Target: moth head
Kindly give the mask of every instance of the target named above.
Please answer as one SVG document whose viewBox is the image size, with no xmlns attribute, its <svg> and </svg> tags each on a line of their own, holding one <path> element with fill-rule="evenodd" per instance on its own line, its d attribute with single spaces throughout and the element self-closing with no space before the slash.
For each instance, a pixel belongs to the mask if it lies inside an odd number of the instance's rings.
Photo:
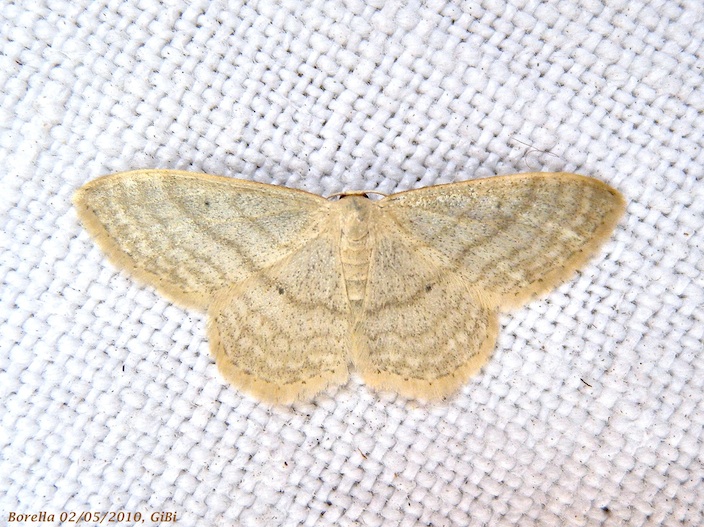
<svg viewBox="0 0 704 527">
<path fill-rule="evenodd" d="M 352 190 L 350 191 L 345 191 L 332 194 L 326 198 L 329 200 L 340 200 L 352 197 L 357 196 L 369 199 L 375 201 L 382 199 L 388 195 L 377 191 L 369 190 Z"/>
</svg>

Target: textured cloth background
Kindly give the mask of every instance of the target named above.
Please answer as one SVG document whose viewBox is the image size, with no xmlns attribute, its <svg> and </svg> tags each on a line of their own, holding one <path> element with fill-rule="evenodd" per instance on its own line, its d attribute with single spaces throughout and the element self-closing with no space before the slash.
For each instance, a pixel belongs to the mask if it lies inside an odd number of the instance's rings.
<svg viewBox="0 0 704 527">
<path fill-rule="evenodd" d="M 41 2 L 3 2 L 0 8 L 1 335 L 0 344 L 0 521 L 16 513 L 66 512 L 141 512 L 149 525 L 152 512 L 174 512 L 181 526 L 336 525 L 702 525 L 704 496 L 704 277 L 704 9 L 700 0 L 540 1 L 407 2 L 381 1 L 188 2 L 56 0 Z M 522 309 L 503 315 L 497 349 L 488 365 L 449 402 L 427 405 L 367 389 L 358 379 L 293 407 L 268 407 L 223 382 L 208 351 L 204 314 L 180 309 L 112 267 L 79 224 L 69 198 L 77 187 L 102 174 L 149 167 L 185 169 L 290 186 L 324 194 L 354 189 L 393 191 L 512 172 L 565 170 L 595 176 L 622 190 L 629 202 L 628 212 L 604 250 L 570 282 Z"/>
</svg>

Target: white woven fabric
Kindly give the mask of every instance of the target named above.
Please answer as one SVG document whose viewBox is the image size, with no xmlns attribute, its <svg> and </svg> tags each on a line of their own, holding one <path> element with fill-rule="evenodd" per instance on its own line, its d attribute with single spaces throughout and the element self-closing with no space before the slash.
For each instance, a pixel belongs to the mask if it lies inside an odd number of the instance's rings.
<svg viewBox="0 0 704 527">
<path fill-rule="evenodd" d="M 42 2 L 4 2 L 0 9 L 1 338 L 0 343 L 0 522 L 15 514 L 52 513 L 89 511 L 142 513 L 173 512 L 182 526 L 376 525 L 704 525 L 704 307 L 704 9 L 700 0 L 532 1 L 293 1 L 272 2 L 55 0 Z M 565 170 L 598 177 L 623 191 L 629 202 L 627 215 L 602 253 L 576 277 L 547 296 L 503 317 L 494 358 L 452 401 L 423 406 L 388 393 L 373 393 L 357 379 L 294 407 L 267 407 L 223 382 L 208 351 L 203 314 L 179 309 L 111 266 L 79 224 L 69 201 L 74 189 L 101 174 L 148 167 L 179 168 L 291 186 L 323 194 L 353 189 L 393 191 L 510 172 Z"/>
</svg>

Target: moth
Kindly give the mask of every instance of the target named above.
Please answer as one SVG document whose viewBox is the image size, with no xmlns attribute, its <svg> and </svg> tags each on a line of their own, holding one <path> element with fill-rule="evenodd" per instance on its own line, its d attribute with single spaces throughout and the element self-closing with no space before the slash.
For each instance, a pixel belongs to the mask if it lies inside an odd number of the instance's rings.
<svg viewBox="0 0 704 527">
<path fill-rule="evenodd" d="M 493 177 L 406 191 L 376 200 L 368 199 L 363 191 L 348 192 L 336 201 L 298 190 L 224 177 L 170 170 L 142 170 L 101 177 L 80 188 L 73 199 L 79 218 L 111 261 L 177 304 L 207 312 L 209 342 L 221 374 L 235 386 L 268 402 L 283 403 L 309 398 L 329 386 L 345 383 L 352 367 L 372 387 L 426 400 L 451 395 L 488 360 L 497 338 L 499 312 L 520 305 L 567 279 L 601 247 L 625 210 L 625 200 L 615 189 L 596 179 L 568 173 L 531 173 Z"/>
</svg>

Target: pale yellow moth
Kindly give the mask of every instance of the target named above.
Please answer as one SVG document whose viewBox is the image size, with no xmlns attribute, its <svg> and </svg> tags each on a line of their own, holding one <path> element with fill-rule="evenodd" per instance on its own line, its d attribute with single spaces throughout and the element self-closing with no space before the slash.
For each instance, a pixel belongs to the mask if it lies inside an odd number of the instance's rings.
<svg viewBox="0 0 704 527">
<path fill-rule="evenodd" d="M 356 190 L 335 201 L 302 191 L 236 179 L 170 170 L 142 170 L 101 177 L 80 188 L 73 199 L 80 219 L 111 260 L 176 303 L 207 311 L 210 345 L 221 373 L 234 385 L 266 401 L 285 403 L 311 397 L 327 387 L 347 382 L 350 364 L 367 383 L 378 389 L 395 390 L 409 398 L 432 399 L 452 394 L 489 359 L 497 335 L 499 310 L 518 306 L 566 279 L 604 244 L 625 210 L 625 201 L 615 189 L 593 178 L 566 173 L 531 173 L 487 178 L 406 191 L 375 201 Z"/>
</svg>

